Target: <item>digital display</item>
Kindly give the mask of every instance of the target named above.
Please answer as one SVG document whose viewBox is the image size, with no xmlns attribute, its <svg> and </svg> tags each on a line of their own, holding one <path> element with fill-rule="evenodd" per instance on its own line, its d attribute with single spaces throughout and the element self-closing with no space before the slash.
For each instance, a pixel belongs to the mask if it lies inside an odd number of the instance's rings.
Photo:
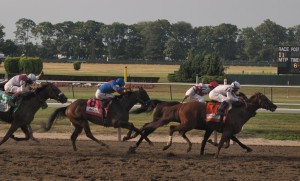
<svg viewBox="0 0 300 181">
<path fill-rule="evenodd" d="M 278 49 L 278 69 L 277 73 L 280 74 L 300 74 L 300 47 L 298 46 L 279 46 Z"/>
</svg>

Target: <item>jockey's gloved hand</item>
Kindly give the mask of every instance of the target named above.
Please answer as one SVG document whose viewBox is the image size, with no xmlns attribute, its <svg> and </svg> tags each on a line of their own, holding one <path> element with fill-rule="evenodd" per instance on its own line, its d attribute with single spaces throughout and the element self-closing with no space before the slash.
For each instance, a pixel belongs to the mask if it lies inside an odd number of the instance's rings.
<svg viewBox="0 0 300 181">
<path fill-rule="evenodd" d="M 32 84 L 34 82 L 30 79 L 26 79 L 25 81 L 26 85 Z"/>
</svg>

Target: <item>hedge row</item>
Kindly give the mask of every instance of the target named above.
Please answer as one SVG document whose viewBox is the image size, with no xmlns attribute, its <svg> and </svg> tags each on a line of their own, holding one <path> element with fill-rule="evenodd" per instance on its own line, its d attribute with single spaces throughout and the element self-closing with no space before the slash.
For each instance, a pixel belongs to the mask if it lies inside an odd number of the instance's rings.
<svg viewBox="0 0 300 181">
<path fill-rule="evenodd" d="M 5 71 L 9 74 L 15 74 L 24 73 L 28 74 L 31 73 L 38 74 L 42 71 L 43 67 L 43 64 L 40 58 L 32 57 L 6 57 L 4 61 L 4 65 Z"/>
</svg>

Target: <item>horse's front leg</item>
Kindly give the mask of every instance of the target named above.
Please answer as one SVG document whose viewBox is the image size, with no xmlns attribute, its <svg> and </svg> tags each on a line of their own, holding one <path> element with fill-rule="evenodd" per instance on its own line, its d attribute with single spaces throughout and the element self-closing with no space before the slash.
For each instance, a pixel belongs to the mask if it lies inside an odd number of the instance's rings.
<svg viewBox="0 0 300 181">
<path fill-rule="evenodd" d="M 19 127 L 20 126 L 13 123 L 15 122 L 12 122 L 11 126 L 4 137 L 2 139 L 0 142 L 0 146 L 1 145 L 8 140 Z"/>
<path fill-rule="evenodd" d="M 163 150 L 167 150 L 170 146 L 171 148 L 172 142 L 172 137 L 174 132 L 174 128 L 177 126 L 171 125 L 169 129 L 169 140 L 167 144 L 163 149 Z"/>
<path fill-rule="evenodd" d="M 239 144 L 239 146 L 243 148 L 244 150 L 245 148 L 247 152 L 249 152 L 254 151 L 249 147 L 240 142 L 238 138 L 237 137 L 233 135 L 231 138 L 231 140 L 232 140 Z"/>
<path fill-rule="evenodd" d="M 181 131 L 179 132 L 182 136 L 187 142 L 188 143 L 188 147 L 187 152 L 190 152 L 192 147 L 192 143 L 191 142 L 188 138 L 185 133 L 188 131 Z"/>
<path fill-rule="evenodd" d="M 28 124 L 28 126 L 26 125 L 24 125 L 20 127 L 21 129 L 25 135 L 25 137 L 23 138 L 15 137 L 14 135 L 10 135 L 12 136 L 10 137 L 16 141 L 26 141 L 30 139 L 32 134 L 33 133 L 30 133 L 30 130 L 33 131 L 32 130 L 31 128 Z M 30 129 L 29 131 L 29 126 L 30 128 Z"/>
<path fill-rule="evenodd" d="M 145 123 L 142 128 L 139 129 L 139 132 L 135 132 L 135 133 L 132 137 L 128 138 L 131 139 L 135 138 L 139 135 L 141 135 L 139 133 L 143 131 L 145 127 L 146 126 L 150 123 Z"/>
<path fill-rule="evenodd" d="M 229 140 L 229 142 L 232 135 L 229 133 L 223 133 L 219 143 L 217 151 L 214 157 L 214 158 L 218 158 L 220 151 L 223 146 L 225 142 Z"/>
<path fill-rule="evenodd" d="M 206 130 L 201 144 L 201 148 L 200 155 L 203 155 L 204 153 L 204 151 L 207 141 L 211 135 L 213 131 L 214 130 Z"/>
<path fill-rule="evenodd" d="M 147 136 L 143 136 L 145 135 L 137 128 L 131 123 L 127 123 L 126 125 L 122 125 L 121 127 L 126 128 L 130 130 L 126 136 L 124 138 L 123 136 L 123 141 L 126 141 L 133 138 L 131 136 L 132 131 L 134 131 L 139 134 L 140 134 L 142 138 L 146 140 L 150 145 L 153 144 L 148 138 Z"/>
<path fill-rule="evenodd" d="M 98 139 L 94 137 L 90 129 L 88 122 L 85 120 L 83 120 L 81 125 L 83 128 L 85 132 L 87 137 L 96 142 L 102 146 L 107 147 L 105 148 L 109 148 L 109 146 L 100 140 L 98 140 Z"/>
</svg>

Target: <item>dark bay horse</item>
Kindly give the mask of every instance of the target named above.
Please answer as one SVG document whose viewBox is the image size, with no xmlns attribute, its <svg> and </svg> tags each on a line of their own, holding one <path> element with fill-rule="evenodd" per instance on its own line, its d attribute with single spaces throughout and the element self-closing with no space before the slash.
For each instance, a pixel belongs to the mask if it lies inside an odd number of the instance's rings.
<svg viewBox="0 0 300 181">
<path fill-rule="evenodd" d="M 187 151 L 190 151 L 192 144 L 185 133 L 193 129 L 204 130 L 206 131 L 202 142 L 201 149 L 201 155 L 203 155 L 205 146 L 208 139 L 213 131 L 215 130 L 219 132 L 220 123 L 212 122 L 206 122 L 206 104 L 198 102 L 190 102 L 182 104 L 177 102 L 178 103 L 171 103 L 170 106 L 167 102 L 158 104 L 155 110 L 153 117 L 153 121 L 144 125 L 140 130 L 144 136 L 147 136 L 153 132 L 158 128 L 171 122 L 176 122 L 181 123 L 177 126 L 171 125 L 169 132 L 169 141 L 167 145 L 162 149 L 167 150 L 172 144 L 172 137 L 174 132 L 178 131 L 181 136 L 188 142 L 189 146 Z M 248 147 L 240 142 L 234 135 L 240 132 L 244 124 L 252 117 L 256 115 L 256 110 L 260 108 L 266 109 L 274 112 L 277 106 L 272 103 L 266 96 L 260 93 L 256 93 L 248 99 L 243 99 L 244 104 L 234 107 L 230 110 L 225 123 L 224 127 L 221 132 L 222 132 L 222 136 L 220 142 L 218 146 L 218 150 L 215 156 L 217 158 L 219 154 L 220 150 L 225 142 L 231 139 L 237 142 L 240 146 L 248 151 L 252 149 Z M 142 136 L 138 141 L 135 146 L 130 148 L 131 151 L 134 151 L 139 145 L 143 139 Z"/>
<path fill-rule="evenodd" d="M 9 129 L 6 134 L 0 142 L 0 145 L 7 141 L 10 137 L 18 141 L 33 139 L 34 140 L 30 124 L 33 121 L 35 113 L 42 107 L 49 98 L 56 100 L 62 103 L 67 103 L 67 97 L 62 93 L 58 87 L 51 83 L 45 82 L 47 83 L 42 83 L 37 86 L 32 92 L 27 94 L 22 97 L 22 101 L 20 103 L 17 108 L 12 108 L 7 112 L 0 112 L 0 120 L 4 121 L 11 124 Z M 20 138 L 14 137 L 13 133 L 19 128 L 25 133 L 25 138 Z"/>
<path fill-rule="evenodd" d="M 133 130 L 138 134 L 140 134 L 139 130 L 133 124 L 129 122 L 129 111 L 136 103 L 140 103 L 142 105 L 141 109 L 145 111 L 135 111 L 139 113 L 146 111 L 145 106 L 150 99 L 146 91 L 141 87 L 136 91 L 128 91 L 124 94 L 113 99 L 108 109 L 108 114 L 105 123 L 103 119 L 93 115 L 87 114 L 86 111 L 87 99 L 79 99 L 72 103 L 66 107 L 59 108 L 53 112 L 48 121 L 48 124 L 44 128 L 47 132 L 51 127 L 54 121 L 58 116 L 67 117 L 72 123 L 75 128 L 72 134 L 71 139 L 74 151 L 77 151 L 76 142 L 75 144 L 77 138 L 84 128 L 87 137 L 96 142 L 102 146 L 107 146 L 107 145 L 93 136 L 90 129 L 88 121 L 98 125 L 117 128 L 125 128 L 129 130 L 128 134 L 123 139 L 123 141 L 131 139 L 131 134 Z M 149 138 L 144 138 L 147 140 Z"/>
</svg>

